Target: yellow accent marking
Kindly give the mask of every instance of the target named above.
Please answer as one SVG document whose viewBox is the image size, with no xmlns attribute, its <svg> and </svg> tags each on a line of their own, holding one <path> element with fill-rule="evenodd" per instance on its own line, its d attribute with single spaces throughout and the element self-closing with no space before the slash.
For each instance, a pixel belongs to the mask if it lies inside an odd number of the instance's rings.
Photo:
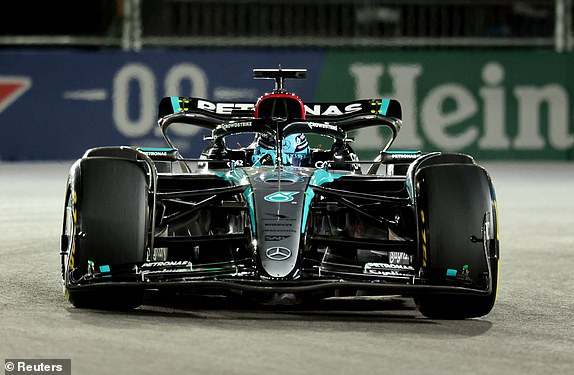
<svg viewBox="0 0 574 375">
<path fill-rule="evenodd" d="M 75 246 L 75 242 L 73 238 L 72 241 L 72 245 L 71 254 L 69 260 L 69 266 L 70 268 L 74 268 L 74 264 Z"/>
<path fill-rule="evenodd" d="M 421 231 L 422 248 L 423 256 L 422 263 L 423 267 L 427 267 L 427 241 L 426 232 L 425 228 L 422 228 Z M 425 215 L 423 210 L 420 210 L 419 212 L 421 220 L 421 223 L 424 224 L 425 222 Z"/>
</svg>

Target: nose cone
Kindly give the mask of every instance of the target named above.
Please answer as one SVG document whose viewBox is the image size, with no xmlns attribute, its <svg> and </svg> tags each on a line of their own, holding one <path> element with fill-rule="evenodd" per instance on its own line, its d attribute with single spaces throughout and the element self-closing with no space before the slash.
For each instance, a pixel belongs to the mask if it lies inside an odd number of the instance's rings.
<svg viewBox="0 0 574 375">
<path fill-rule="evenodd" d="M 305 191 L 310 177 L 303 172 L 289 172 L 285 171 L 279 172 L 270 168 L 267 172 L 263 172 L 252 178 L 253 196 L 255 205 L 256 227 L 256 234 L 258 246 L 258 256 L 262 268 L 268 277 L 279 278 L 289 278 L 295 274 L 298 262 L 302 223 L 303 210 L 305 202 Z"/>
</svg>

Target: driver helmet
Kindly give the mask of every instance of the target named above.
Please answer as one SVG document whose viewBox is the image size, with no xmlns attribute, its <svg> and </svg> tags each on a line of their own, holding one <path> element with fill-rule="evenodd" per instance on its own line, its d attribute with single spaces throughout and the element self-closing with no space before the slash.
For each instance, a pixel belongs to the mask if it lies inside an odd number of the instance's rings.
<svg viewBox="0 0 574 375">
<path fill-rule="evenodd" d="M 308 160 L 310 153 L 308 141 L 303 133 L 295 133 L 289 135 L 282 140 L 282 164 L 284 165 L 303 166 Z M 274 164 L 276 159 L 275 141 L 271 138 L 263 136 L 260 136 L 257 141 L 252 160 L 254 166 Z"/>
</svg>

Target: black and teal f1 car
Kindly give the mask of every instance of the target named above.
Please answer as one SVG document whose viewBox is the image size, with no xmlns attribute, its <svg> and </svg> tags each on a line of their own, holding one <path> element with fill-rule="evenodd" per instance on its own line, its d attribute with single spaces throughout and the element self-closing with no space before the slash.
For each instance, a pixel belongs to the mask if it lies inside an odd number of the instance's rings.
<svg viewBox="0 0 574 375">
<path fill-rule="evenodd" d="M 71 167 L 67 184 L 61 245 L 62 275 L 66 298 L 76 307 L 134 308 L 140 305 L 145 291 L 175 291 L 179 294 L 236 295 L 265 300 L 284 295 L 294 296 L 293 301 L 341 296 L 370 295 L 400 295 L 413 298 L 420 312 L 427 317 L 461 319 L 486 315 L 493 309 L 497 291 L 499 252 L 497 202 L 490 175 L 467 154 L 389 150 L 401 127 L 401 105 L 394 99 L 372 99 L 341 103 L 306 103 L 283 87 L 286 79 L 306 78 L 306 69 L 254 69 L 254 78 L 275 79 L 275 89 L 252 103 L 219 103 L 200 98 L 166 97 L 160 101 L 158 125 L 166 141 L 165 147 L 101 147 L 90 149 Z M 378 155 L 365 162 L 352 147 L 353 136 L 368 130 L 383 138 Z M 175 141 L 204 130 L 204 145 L 196 157 L 186 157 Z"/>
</svg>

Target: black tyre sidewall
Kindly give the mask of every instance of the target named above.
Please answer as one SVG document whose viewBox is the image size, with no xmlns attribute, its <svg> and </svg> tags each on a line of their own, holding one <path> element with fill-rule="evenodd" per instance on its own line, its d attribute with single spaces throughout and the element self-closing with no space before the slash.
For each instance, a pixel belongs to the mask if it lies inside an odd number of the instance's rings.
<svg viewBox="0 0 574 375">
<path fill-rule="evenodd" d="M 428 294 L 417 296 L 415 300 L 422 315 L 433 318 L 460 319 L 487 315 L 493 307 L 496 295 L 498 259 L 491 258 L 487 262 L 483 241 L 471 241 L 472 235 L 479 240 L 483 235 L 482 231 L 485 213 L 490 212 L 494 216 L 490 180 L 483 168 L 470 164 L 436 165 L 423 168 L 417 173 L 417 211 L 421 252 L 420 257 L 425 276 L 433 285 L 454 286 L 453 282 L 446 275 L 447 268 L 459 272 L 467 265 L 472 283 L 469 287 L 484 289 L 488 286 L 482 276 L 491 268 L 492 293 L 487 296 Z"/>
<path fill-rule="evenodd" d="M 108 267 L 113 270 L 114 266 L 143 262 L 145 258 L 147 232 L 149 223 L 148 216 L 148 189 L 144 170 L 135 162 L 123 159 L 93 157 L 82 160 L 75 180 L 70 187 L 76 195 L 75 209 L 76 215 L 74 243 L 75 248 L 72 263 L 76 269 L 74 276 L 78 277 L 87 272 L 88 261 L 93 262 L 95 269 L 99 270 L 101 266 Z M 90 291 L 77 291 L 70 284 L 70 279 L 66 277 L 66 296 L 75 307 L 83 307 L 113 309 L 129 309 L 141 305 L 142 293 L 139 289 L 112 288 Z"/>
</svg>

